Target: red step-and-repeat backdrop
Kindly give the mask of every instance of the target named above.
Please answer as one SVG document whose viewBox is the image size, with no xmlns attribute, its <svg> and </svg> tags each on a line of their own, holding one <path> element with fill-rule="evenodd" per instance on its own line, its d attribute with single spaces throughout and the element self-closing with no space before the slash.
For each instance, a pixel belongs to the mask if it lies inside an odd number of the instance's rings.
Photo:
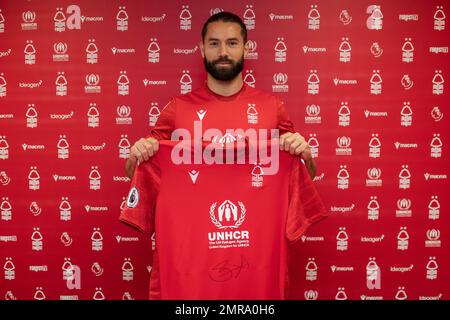
<svg viewBox="0 0 450 320">
<path fill-rule="evenodd" d="M 319 165 L 315 182 L 330 213 L 330 217 L 313 226 L 293 248 L 290 299 L 448 299 L 449 289 L 448 183 L 449 99 L 449 22 L 446 16 L 449 8 L 447 0 L 357 1 L 312 0 L 308 1 L 132 1 L 62 1 L 3 1 L 0 9 L 0 299 L 146 299 L 152 254 L 153 240 L 117 221 L 129 187 L 123 167 L 131 145 L 153 127 L 161 109 L 172 96 L 191 91 L 205 80 L 205 72 L 199 50 L 200 31 L 205 19 L 219 10 L 232 11 L 242 17 L 249 31 L 250 51 L 243 74 L 248 85 L 277 94 L 285 103 L 298 130 L 309 142 Z"/>
</svg>

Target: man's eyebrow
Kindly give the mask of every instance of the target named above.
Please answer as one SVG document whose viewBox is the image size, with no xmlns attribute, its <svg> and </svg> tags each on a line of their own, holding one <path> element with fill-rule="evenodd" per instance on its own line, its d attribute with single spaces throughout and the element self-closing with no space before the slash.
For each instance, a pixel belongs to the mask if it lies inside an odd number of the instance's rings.
<svg viewBox="0 0 450 320">
<path fill-rule="evenodd" d="M 239 39 L 235 37 L 231 38 L 226 39 L 226 41 L 239 41 Z M 210 38 L 208 39 L 206 40 L 208 41 L 221 41 L 217 38 Z"/>
</svg>

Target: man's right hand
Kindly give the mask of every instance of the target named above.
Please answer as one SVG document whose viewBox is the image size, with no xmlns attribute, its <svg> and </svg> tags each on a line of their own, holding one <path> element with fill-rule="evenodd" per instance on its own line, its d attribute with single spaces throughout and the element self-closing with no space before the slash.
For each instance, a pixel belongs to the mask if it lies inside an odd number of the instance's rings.
<svg viewBox="0 0 450 320">
<path fill-rule="evenodd" d="M 127 176 L 131 179 L 134 173 L 135 168 L 138 162 L 141 163 L 147 161 L 158 151 L 159 147 L 159 143 L 157 139 L 151 137 L 149 138 L 141 138 L 131 147 L 130 152 L 130 157 L 126 163 L 126 170 Z"/>
</svg>

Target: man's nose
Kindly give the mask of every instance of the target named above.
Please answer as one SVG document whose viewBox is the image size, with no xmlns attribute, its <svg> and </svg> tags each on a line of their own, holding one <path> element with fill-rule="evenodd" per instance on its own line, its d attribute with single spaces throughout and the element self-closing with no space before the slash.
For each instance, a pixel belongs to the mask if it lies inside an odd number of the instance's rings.
<svg viewBox="0 0 450 320">
<path fill-rule="evenodd" d="M 223 43 L 220 45 L 220 49 L 219 52 L 220 56 L 227 56 L 227 48 L 225 43 Z"/>
</svg>

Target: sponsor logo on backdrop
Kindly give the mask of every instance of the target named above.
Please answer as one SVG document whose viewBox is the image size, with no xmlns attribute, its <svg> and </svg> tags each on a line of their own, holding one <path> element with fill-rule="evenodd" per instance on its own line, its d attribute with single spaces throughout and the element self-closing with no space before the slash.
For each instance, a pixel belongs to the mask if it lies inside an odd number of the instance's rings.
<svg viewBox="0 0 450 320">
<path fill-rule="evenodd" d="M 186 54 L 184 55 L 192 54 L 196 53 L 199 47 L 196 45 L 194 48 L 190 49 L 186 49 L 174 48 L 173 53 L 176 54 Z"/>
<path fill-rule="evenodd" d="M 305 301 L 306 300 L 317 300 L 318 298 L 318 291 L 316 290 L 308 290 L 304 292 Z"/>
<path fill-rule="evenodd" d="M 22 13 L 22 17 L 23 23 L 22 21 L 21 26 L 22 30 L 36 30 L 37 28 L 36 17 L 36 13 L 33 11 L 27 11 Z"/>
<path fill-rule="evenodd" d="M 441 53 L 448 53 L 448 48 L 447 46 L 445 47 L 429 47 L 429 52 L 432 53 L 438 54 Z M 1 52 L 0 55 L 1 57 Z"/>
<path fill-rule="evenodd" d="M 440 232 L 438 229 L 430 229 L 426 231 L 427 239 L 425 242 L 425 247 L 441 247 Z"/>
<path fill-rule="evenodd" d="M 351 138 L 347 136 L 341 136 L 337 138 L 336 143 L 337 141 L 336 155 L 339 156 L 345 156 L 352 155 L 352 148 L 350 147 L 351 143 Z"/>
<path fill-rule="evenodd" d="M 120 125 L 125 124 L 123 125 L 128 125 L 132 124 L 131 109 L 131 107 L 123 105 L 119 106 L 118 106 L 116 110 L 117 114 L 116 120 L 116 124 Z"/>
<path fill-rule="evenodd" d="M 333 212 L 337 212 L 344 213 L 353 211 L 355 208 L 355 204 L 352 203 L 350 206 L 331 206 L 330 211 Z"/>
<path fill-rule="evenodd" d="M 66 26 L 70 30 L 77 29 L 81 29 L 81 23 L 82 19 L 80 6 L 76 5 L 69 5 L 66 10 L 67 15 L 68 14 L 67 18 L 63 11 L 63 8 L 56 8 L 56 12 L 53 19 L 54 21 L 54 28 L 55 32 L 63 32 L 66 30 Z"/>
<path fill-rule="evenodd" d="M 399 21 L 403 21 L 407 22 L 408 21 L 418 21 L 419 19 L 419 15 L 417 14 L 399 14 Z"/>
<path fill-rule="evenodd" d="M 305 44 L 302 48 L 302 49 L 305 54 L 308 53 L 326 53 L 326 51 L 327 51 L 325 47 L 310 47 L 306 45 Z"/>
<path fill-rule="evenodd" d="M 367 7 L 366 13 L 371 15 L 367 18 L 366 23 L 366 25 L 369 30 L 382 30 L 383 24 L 383 15 L 381 11 L 381 7 L 376 5 L 371 5 Z"/>
<path fill-rule="evenodd" d="M 141 21 L 144 22 L 150 22 L 154 23 L 159 22 L 163 22 L 166 17 L 166 15 L 165 13 L 160 16 L 151 17 L 147 16 L 141 16 Z"/>
<path fill-rule="evenodd" d="M 382 173 L 381 169 L 377 168 L 371 168 L 367 170 L 367 175 L 368 179 L 366 179 L 366 186 L 369 187 L 381 187 L 382 185 L 381 173 Z"/>
<path fill-rule="evenodd" d="M 383 50 L 378 42 L 373 42 L 370 48 L 370 51 L 372 55 L 376 58 L 378 58 L 383 54 Z"/>
<path fill-rule="evenodd" d="M 320 110 L 320 106 L 318 105 L 313 104 L 311 105 L 306 106 L 306 112 L 307 116 L 305 116 L 305 123 L 310 124 L 320 124 L 321 122 Z"/>
<path fill-rule="evenodd" d="M 344 25 L 348 25 L 350 24 L 352 20 L 352 16 L 349 14 L 348 10 L 344 9 L 340 12 L 339 19 L 343 24 Z"/>
<path fill-rule="evenodd" d="M 289 86 L 287 83 L 288 79 L 288 75 L 285 73 L 283 73 L 279 72 L 281 73 L 276 73 L 273 75 L 273 79 L 274 83 L 272 86 L 272 92 L 288 92 L 289 90 Z"/>
<path fill-rule="evenodd" d="M 271 21 L 284 20 L 294 20 L 294 16 L 289 14 L 290 15 L 280 15 L 272 13 L 271 14 L 270 12 L 269 17 Z"/>
<path fill-rule="evenodd" d="M 404 74 L 401 80 L 401 84 L 402 86 L 405 90 L 409 90 L 413 87 L 414 83 L 410 76 L 408 74 Z"/>
</svg>

